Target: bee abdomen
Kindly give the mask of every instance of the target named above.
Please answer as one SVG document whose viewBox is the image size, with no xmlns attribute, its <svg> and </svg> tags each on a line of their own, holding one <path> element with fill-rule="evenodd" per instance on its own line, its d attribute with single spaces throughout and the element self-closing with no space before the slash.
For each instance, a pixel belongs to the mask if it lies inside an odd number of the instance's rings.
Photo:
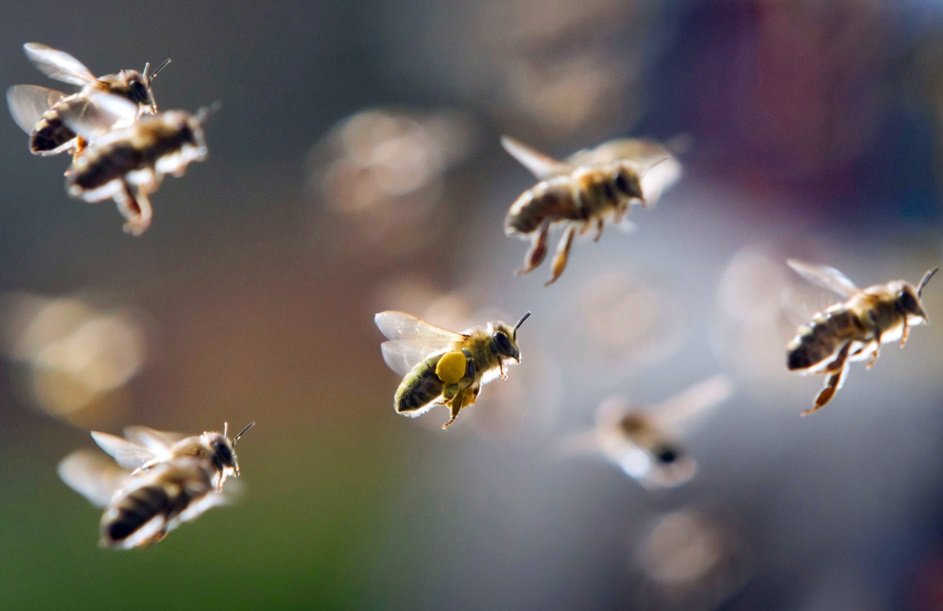
<svg viewBox="0 0 943 611">
<path fill-rule="evenodd" d="M 846 310 L 821 314 L 817 314 L 810 325 L 801 327 L 798 333 L 787 347 L 787 366 L 789 370 L 801 370 L 810 368 L 825 361 L 834 354 L 841 345 L 860 335 L 859 325 L 856 318 Z"/>
<path fill-rule="evenodd" d="M 146 160 L 139 150 L 127 143 L 118 145 L 101 150 L 87 151 L 81 159 L 82 163 L 70 175 L 70 184 L 75 185 L 84 190 L 92 190 L 124 176 L 129 172 L 142 167 L 146 164 Z"/>
<path fill-rule="evenodd" d="M 75 138 L 76 134 L 67 127 L 58 117 L 58 113 L 54 113 L 54 117 L 45 117 L 40 120 L 30 137 L 30 149 L 32 153 L 37 154 L 55 150 Z"/>
<path fill-rule="evenodd" d="M 394 407 L 398 413 L 416 411 L 427 405 L 442 393 L 444 384 L 435 373 L 436 365 L 442 355 L 437 355 L 427 359 L 415 367 L 407 376 L 400 385 L 394 397 Z"/>
<path fill-rule="evenodd" d="M 511 208 L 505 222 L 506 232 L 527 234 L 536 230 L 546 220 L 554 221 L 579 218 L 579 209 L 574 201 L 572 191 L 561 184 L 543 183 L 521 195 Z"/>
</svg>

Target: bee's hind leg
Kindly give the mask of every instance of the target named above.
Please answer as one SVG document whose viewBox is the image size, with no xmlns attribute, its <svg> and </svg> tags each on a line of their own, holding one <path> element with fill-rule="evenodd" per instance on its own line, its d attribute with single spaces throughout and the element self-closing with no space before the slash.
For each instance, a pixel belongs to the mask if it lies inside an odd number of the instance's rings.
<svg viewBox="0 0 943 611">
<path fill-rule="evenodd" d="M 452 400 L 447 403 L 450 410 L 450 419 L 441 426 L 444 431 L 456 420 L 457 416 L 462 409 L 474 403 L 480 391 L 480 386 L 474 386 L 459 392 Z"/>
<path fill-rule="evenodd" d="M 552 266 L 552 273 L 550 278 L 545 284 L 546 287 L 555 282 L 562 274 L 566 266 L 570 249 L 573 241 L 576 229 L 574 225 L 569 225 L 565 230 L 559 242 Z"/>
<path fill-rule="evenodd" d="M 550 220 L 545 220 L 538 228 L 532 239 L 531 247 L 525 256 L 524 266 L 515 272 L 518 276 L 530 272 L 541 264 L 547 253 L 547 244 L 550 226 Z"/>
<path fill-rule="evenodd" d="M 596 220 L 596 233 L 594 237 L 594 242 L 598 242 L 602 237 L 605 224 L 604 219 L 600 218 Z"/>
<path fill-rule="evenodd" d="M 148 229 L 152 219 L 152 208 L 147 194 L 140 190 L 136 191 L 126 182 L 122 182 L 123 189 L 114 197 L 119 211 L 126 220 L 124 231 L 138 237 Z"/>
<path fill-rule="evenodd" d="M 838 355 L 829 365 L 825 371 L 830 374 L 826 380 L 825 385 L 816 397 L 813 407 L 802 412 L 801 416 L 806 416 L 817 411 L 829 403 L 837 392 L 842 386 L 847 375 L 847 359 L 851 343 L 847 343 L 840 351 Z"/>
</svg>

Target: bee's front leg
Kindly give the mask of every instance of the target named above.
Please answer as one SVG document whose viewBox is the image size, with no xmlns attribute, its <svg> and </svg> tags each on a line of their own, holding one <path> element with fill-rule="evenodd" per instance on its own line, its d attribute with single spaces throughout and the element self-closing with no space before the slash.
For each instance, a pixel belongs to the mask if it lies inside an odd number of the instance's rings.
<svg viewBox="0 0 943 611">
<path fill-rule="evenodd" d="M 904 348 L 908 340 L 909 336 L 909 325 L 907 319 L 907 315 L 904 316 L 902 332 L 900 340 L 900 345 L 899 343 L 900 348 Z"/>
<path fill-rule="evenodd" d="M 596 234 L 594 237 L 594 242 L 598 242 L 601 238 L 603 234 L 604 226 L 604 221 L 601 217 L 596 220 Z"/>
<path fill-rule="evenodd" d="M 565 269 L 568 259 L 569 252 L 577 229 L 573 224 L 567 226 L 557 248 L 552 267 L 552 274 L 550 279 L 544 284 L 547 286 L 553 283 L 558 279 Z"/>
<path fill-rule="evenodd" d="M 506 371 L 506 367 L 504 362 L 502 359 L 499 363 L 500 378 L 503 380 L 507 380 L 508 378 Z"/>
<path fill-rule="evenodd" d="M 549 218 L 541 224 L 532 238 L 531 246 L 525 256 L 524 266 L 515 272 L 518 276 L 530 272 L 541 264 L 547 253 L 547 244 L 550 226 Z"/>
</svg>

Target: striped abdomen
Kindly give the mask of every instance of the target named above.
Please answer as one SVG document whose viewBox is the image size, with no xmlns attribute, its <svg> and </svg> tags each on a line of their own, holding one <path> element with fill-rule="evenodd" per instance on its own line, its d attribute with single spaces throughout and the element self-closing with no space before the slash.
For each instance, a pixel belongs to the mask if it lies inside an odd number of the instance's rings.
<svg viewBox="0 0 943 611">
<path fill-rule="evenodd" d="M 444 385 L 436 373 L 436 365 L 443 354 L 437 354 L 416 365 L 405 377 L 396 391 L 394 398 L 394 407 L 397 412 L 411 412 L 419 410 L 426 406 L 442 394 Z"/>
<path fill-rule="evenodd" d="M 787 366 L 789 370 L 804 370 L 827 361 L 845 344 L 850 341 L 866 341 L 869 335 L 868 331 L 856 315 L 843 307 L 816 314 L 811 324 L 800 328 L 798 333 L 787 347 Z"/>
<path fill-rule="evenodd" d="M 148 544 L 158 541 L 177 524 L 184 512 L 201 504 L 207 495 L 215 493 L 211 478 L 211 472 L 203 460 L 191 458 L 179 458 L 166 463 L 161 463 L 132 477 L 126 486 L 112 502 L 101 519 L 101 545 L 105 547 L 130 548 Z"/>
<path fill-rule="evenodd" d="M 545 220 L 552 222 L 567 220 L 583 220 L 583 213 L 572 187 L 571 181 L 568 177 L 555 179 L 540 183 L 520 196 L 511 207 L 505 221 L 505 232 L 527 234 L 537 230 Z"/>
<path fill-rule="evenodd" d="M 76 138 L 76 134 L 62 122 L 61 117 L 63 113 L 72 112 L 72 106 L 87 103 L 76 95 L 71 95 L 62 99 L 45 112 L 37 123 L 30 135 L 30 149 L 32 153 L 37 155 L 57 153 L 69 147 L 64 146 Z"/>
</svg>

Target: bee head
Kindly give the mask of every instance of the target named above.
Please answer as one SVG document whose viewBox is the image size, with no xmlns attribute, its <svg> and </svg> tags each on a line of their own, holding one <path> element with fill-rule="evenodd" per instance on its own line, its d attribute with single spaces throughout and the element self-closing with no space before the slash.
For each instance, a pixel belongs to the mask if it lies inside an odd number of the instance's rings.
<svg viewBox="0 0 943 611">
<path fill-rule="evenodd" d="M 901 283 L 900 288 L 897 293 L 897 305 L 899 310 L 906 315 L 911 315 L 921 319 L 926 323 L 929 323 L 929 319 L 922 305 L 921 299 L 923 290 L 928 282 L 935 274 L 939 268 L 935 268 L 926 272 L 918 285 L 916 289 L 908 283 Z"/>
<path fill-rule="evenodd" d="M 236 444 L 243 434 L 255 425 L 254 421 L 246 425 L 231 441 L 228 435 L 228 422 L 224 424 L 224 433 L 204 433 L 205 441 L 210 450 L 211 459 L 215 468 L 222 474 L 219 485 L 224 481 L 226 475 L 231 473 L 235 478 L 240 475 L 237 456 L 234 449 Z"/>
<path fill-rule="evenodd" d="M 624 164 L 620 164 L 615 174 L 614 183 L 619 192 L 628 197 L 638 199 L 644 203 L 645 199 L 642 191 L 639 173 L 631 166 Z"/>
<path fill-rule="evenodd" d="M 495 325 L 492 335 L 492 346 L 496 353 L 503 357 L 515 359 L 519 363 L 521 359 L 519 348 L 516 341 L 516 334 L 518 329 L 521 325 L 532 313 L 526 312 L 514 327 L 512 328 L 505 324 L 499 323 Z"/>
</svg>

